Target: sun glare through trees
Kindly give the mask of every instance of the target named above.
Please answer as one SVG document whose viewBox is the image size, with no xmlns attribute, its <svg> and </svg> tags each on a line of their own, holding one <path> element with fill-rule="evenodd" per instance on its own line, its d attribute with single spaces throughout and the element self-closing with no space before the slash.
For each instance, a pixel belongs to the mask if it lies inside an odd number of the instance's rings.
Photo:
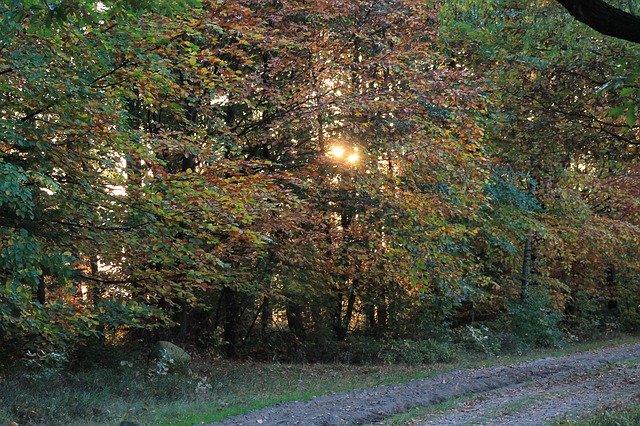
<svg viewBox="0 0 640 426">
<path fill-rule="evenodd" d="M 591 16 L 570 1 L 303 0 L 62 1 L 26 0 L 0 3 L 0 357 L 15 363 L 70 360 L 84 349 L 177 342 L 196 352 L 253 360 L 376 362 L 428 362 L 471 351 L 489 353 L 549 346 L 619 330 L 636 330 L 640 323 L 640 125 L 640 51 L 638 45 L 599 34 L 572 18 L 562 6 L 583 21 Z M 636 1 L 610 3 L 624 9 L 628 23 Z"/>
</svg>

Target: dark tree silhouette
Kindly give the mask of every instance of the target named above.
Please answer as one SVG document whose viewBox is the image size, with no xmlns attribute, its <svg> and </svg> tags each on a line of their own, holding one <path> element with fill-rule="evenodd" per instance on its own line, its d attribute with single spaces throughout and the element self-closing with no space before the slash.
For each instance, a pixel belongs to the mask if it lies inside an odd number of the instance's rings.
<svg viewBox="0 0 640 426">
<path fill-rule="evenodd" d="M 636 43 L 640 43 L 640 17 L 616 8 L 601 0 L 556 0 L 564 6 L 573 17 L 597 31 L 603 34 Z"/>
</svg>

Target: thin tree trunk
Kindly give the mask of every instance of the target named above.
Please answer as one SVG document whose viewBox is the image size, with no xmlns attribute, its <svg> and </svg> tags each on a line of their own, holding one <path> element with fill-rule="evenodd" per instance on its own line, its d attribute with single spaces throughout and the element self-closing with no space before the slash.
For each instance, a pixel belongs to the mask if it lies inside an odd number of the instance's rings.
<svg viewBox="0 0 640 426">
<path fill-rule="evenodd" d="M 333 311 L 331 316 L 332 316 L 333 325 L 332 325 L 335 336 L 339 339 L 342 334 L 342 319 L 343 301 L 343 297 L 339 288 L 337 290 L 338 293 L 334 302 L 334 306 Z"/>
<path fill-rule="evenodd" d="M 384 328 L 387 324 L 388 318 L 388 307 L 386 301 L 381 302 L 383 303 L 378 304 L 376 309 L 377 317 L 377 321 L 378 327 Z M 383 298 L 384 300 L 384 295 Z"/>
<path fill-rule="evenodd" d="M 239 306 L 236 291 L 228 287 L 224 287 L 221 297 L 223 297 L 224 308 L 223 337 L 226 343 L 225 349 L 228 355 L 233 357 L 237 355 L 238 332 L 238 320 Z"/>
<path fill-rule="evenodd" d="M 363 306 L 363 308 L 364 312 L 367 319 L 367 323 L 369 327 L 369 328 L 373 329 L 376 328 L 375 306 L 373 303 L 368 303 Z"/>
<path fill-rule="evenodd" d="M 96 282 L 92 284 L 92 288 L 90 293 L 93 304 L 96 308 L 102 297 L 102 288 L 99 288 L 101 284 Z M 91 276 L 96 277 L 99 269 L 98 264 L 98 260 L 96 256 L 90 256 L 90 266 Z"/>
<path fill-rule="evenodd" d="M 244 345 L 250 336 L 254 328 L 258 318 L 264 311 L 264 308 L 268 301 L 268 297 L 264 297 L 262 303 L 257 309 L 250 326 L 247 330 L 244 337 L 242 341 L 243 346 Z"/>
<path fill-rule="evenodd" d="M 358 283 L 358 279 L 353 279 L 352 284 L 350 288 L 349 295 L 347 302 L 347 306 L 346 310 L 343 324 L 341 328 L 341 334 L 340 338 L 345 338 L 349 328 L 353 314 L 355 304 L 356 296 L 356 288 Z"/>
<path fill-rule="evenodd" d="M 303 317 L 303 310 L 301 306 L 289 300 L 286 305 L 286 316 L 288 324 L 290 330 L 300 341 L 304 341 L 306 335 L 304 326 Z"/>
<path fill-rule="evenodd" d="M 521 287 L 521 292 L 520 296 L 523 301 L 527 299 L 529 294 L 529 289 L 531 280 L 532 258 L 532 244 L 533 236 L 531 232 L 527 236 L 524 247 L 523 256 L 522 270 Z"/>
<path fill-rule="evenodd" d="M 273 312 L 269 298 L 265 297 L 261 312 L 261 331 L 263 335 L 272 324 L 273 316 Z"/>
<path fill-rule="evenodd" d="M 610 266 L 607 270 L 606 279 L 608 293 L 609 299 L 607 303 L 607 310 L 611 313 L 616 313 L 618 309 L 618 304 L 616 288 L 617 275 L 616 270 L 614 266 Z"/>
<path fill-rule="evenodd" d="M 215 334 L 218 327 L 222 308 L 223 300 L 223 291 L 221 291 L 219 297 L 218 296 L 218 301 L 214 315 L 214 316 L 211 322 L 212 326 L 211 331 Z"/>
<path fill-rule="evenodd" d="M 46 289 L 44 279 L 44 277 L 40 275 L 40 279 L 38 283 L 37 290 L 37 294 L 36 294 L 38 302 L 43 306 L 46 302 Z"/>
<path fill-rule="evenodd" d="M 178 340 L 182 342 L 186 340 L 188 328 L 189 318 L 189 310 L 187 304 L 183 302 L 180 302 L 179 323 L 178 336 Z"/>
</svg>

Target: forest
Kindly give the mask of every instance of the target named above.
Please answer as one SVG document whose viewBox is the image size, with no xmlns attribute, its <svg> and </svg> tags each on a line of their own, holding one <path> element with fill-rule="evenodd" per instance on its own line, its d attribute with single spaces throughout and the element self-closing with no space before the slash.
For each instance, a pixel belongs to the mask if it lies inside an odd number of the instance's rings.
<svg viewBox="0 0 640 426">
<path fill-rule="evenodd" d="M 0 5 L 0 366 L 54 367 L 120 347 L 151 348 L 157 341 L 170 341 L 195 353 L 213 353 L 226 359 L 289 362 L 400 363 L 446 361 L 466 350 L 491 354 L 558 346 L 615 332 L 634 333 L 640 325 L 640 122 L 640 51 L 637 34 L 609 33 L 577 8 L 600 1 L 464 0 L 158 0 L 5 0 Z M 637 1 L 611 1 L 606 5 L 636 26 Z"/>
</svg>

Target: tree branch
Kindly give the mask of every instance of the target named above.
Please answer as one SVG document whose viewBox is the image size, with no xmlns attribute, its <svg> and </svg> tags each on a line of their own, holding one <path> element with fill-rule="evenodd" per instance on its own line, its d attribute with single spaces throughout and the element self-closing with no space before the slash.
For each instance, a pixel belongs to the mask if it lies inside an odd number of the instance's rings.
<svg viewBox="0 0 640 426">
<path fill-rule="evenodd" d="M 616 8 L 601 0 L 557 0 L 574 18 L 602 34 L 629 41 L 636 43 L 640 43 L 640 17 Z"/>
</svg>

